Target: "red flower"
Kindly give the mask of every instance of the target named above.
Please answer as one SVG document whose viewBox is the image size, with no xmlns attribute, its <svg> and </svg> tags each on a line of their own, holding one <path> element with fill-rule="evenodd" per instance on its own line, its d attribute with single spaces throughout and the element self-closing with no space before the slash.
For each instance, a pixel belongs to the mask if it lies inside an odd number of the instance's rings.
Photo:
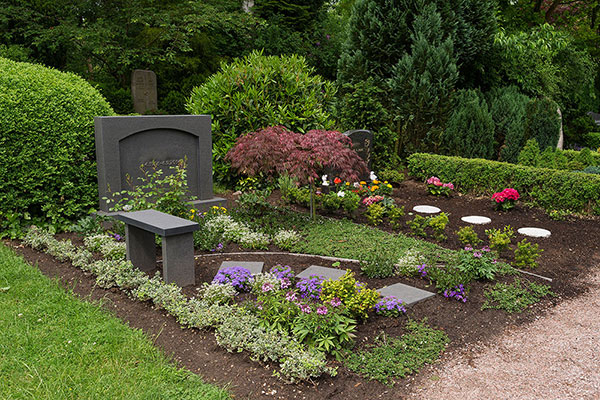
<svg viewBox="0 0 600 400">
<path fill-rule="evenodd" d="M 337 176 L 334 180 L 334 184 L 338 185 L 339 184 L 343 181 L 338 177 Z"/>
</svg>

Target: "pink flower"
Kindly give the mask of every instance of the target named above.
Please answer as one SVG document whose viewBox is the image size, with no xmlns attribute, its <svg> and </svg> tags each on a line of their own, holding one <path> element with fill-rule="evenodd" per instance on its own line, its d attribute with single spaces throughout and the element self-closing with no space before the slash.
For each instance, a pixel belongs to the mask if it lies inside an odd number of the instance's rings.
<svg viewBox="0 0 600 400">
<path fill-rule="evenodd" d="M 444 182 L 443 187 L 446 187 L 450 189 L 450 190 L 454 190 L 454 185 L 451 183 L 445 183 Z"/>
<path fill-rule="evenodd" d="M 305 313 L 310 314 L 312 311 L 310 306 L 306 304 L 303 304 L 299 305 L 300 310 Z"/>
<path fill-rule="evenodd" d="M 291 291 L 287 293 L 285 297 L 287 301 L 294 302 L 297 300 L 297 296 L 295 292 L 293 292 Z"/>
<path fill-rule="evenodd" d="M 435 186 L 439 186 L 437 187 L 442 186 L 443 186 L 443 183 L 442 182 L 438 180 L 438 181 L 433 182 L 434 187 Z"/>
<path fill-rule="evenodd" d="M 435 176 L 430 177 L 427 181 L 427 184 L 435 184 L 436 182 L 440 182 L 440 179 Z"/>
<path fill-rule="evenodd" d="M 328 312 L 328 310 L 326 306 L 320 306 L 322 307 L 318 307 L 316 312 L 320 315 L 326 315 Z"/>
<path fill-rule="evenodd" d="M 339 307 L 342 304 L 340 299 L 336 297 L 330 300 L 330 302 L 331 306 L 335 307 Z"/>
<path fill-rule="evenodd" d="M 262 292 L 265 293 L 273 290 L 274 288 L 273 284 L 266 282 L 262 285 Z"/>
</svg>

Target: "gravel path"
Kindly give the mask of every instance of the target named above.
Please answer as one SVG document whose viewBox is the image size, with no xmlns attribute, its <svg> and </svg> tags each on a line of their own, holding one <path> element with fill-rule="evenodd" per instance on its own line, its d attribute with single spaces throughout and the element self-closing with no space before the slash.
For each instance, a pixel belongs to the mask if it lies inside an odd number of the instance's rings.
<svg viewBox="0 0 600 400">
<path fill-rule="evenodd" d="M 588 279 L 590 291 L 581 297 L 563 302 L 536 321 L 526 326 L 509 331 L 500 337 L 499 342 L 488 346 L 472 357 L 461 356 L 441 364 L 426 382 L 414 392 L 410 399 L 434 399 L 451 398 L 464 400 L 473 399 L 562 399 L 600 399 L 600 272 Z"/>
</svg>

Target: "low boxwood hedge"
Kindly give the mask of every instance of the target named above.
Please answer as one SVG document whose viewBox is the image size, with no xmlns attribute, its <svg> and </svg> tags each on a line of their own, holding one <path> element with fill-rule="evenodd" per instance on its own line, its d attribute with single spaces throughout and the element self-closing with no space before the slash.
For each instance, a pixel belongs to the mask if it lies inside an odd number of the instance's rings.
<svg viewBox="0 0 600 400">
<path fill-rule="evenodd" d="M 531 167 L 481 159 L 470 159 L 429 154 L 417 153 L 410 156 L 408 160 L 408 169 L 413 177 L 424 180 L 431 176 L 436 176 L 445 182 L 452 182 L 459 192 L 477 195 L 490 195 L 507 187 L 512 187 L 518 190 L 523 200 L 548 210 L 568 210 L 575 212 L 600 215 L 600 176 L 583 173 Z"/>
</svg>

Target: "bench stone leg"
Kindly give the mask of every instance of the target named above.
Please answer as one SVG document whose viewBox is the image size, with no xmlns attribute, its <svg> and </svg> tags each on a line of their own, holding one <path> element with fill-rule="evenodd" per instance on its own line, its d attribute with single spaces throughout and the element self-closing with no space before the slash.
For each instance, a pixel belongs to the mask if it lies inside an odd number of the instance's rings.
<svg viewBox="0 0 600 400">
<path fill-rule="evenodd" d="M 163 237 L 162 242 L 163 268 L 163 278 L 166 283 L 174 283 L 180 286 L 185 286 L 195 284 L 195 265 L 193 239 L 193 233 L 185 233 L 185 234 Z"/>
<path fill-rule="evenodd" d="M 156 268 L 156 246 L 154 233 L 149 232 L 130 225 L 126 224 L 125 230 L 126 234 L 126 250 L 127 260 L 130 260 L 134 266 L 143 271 L 149 271 Z"/>
</svg>

